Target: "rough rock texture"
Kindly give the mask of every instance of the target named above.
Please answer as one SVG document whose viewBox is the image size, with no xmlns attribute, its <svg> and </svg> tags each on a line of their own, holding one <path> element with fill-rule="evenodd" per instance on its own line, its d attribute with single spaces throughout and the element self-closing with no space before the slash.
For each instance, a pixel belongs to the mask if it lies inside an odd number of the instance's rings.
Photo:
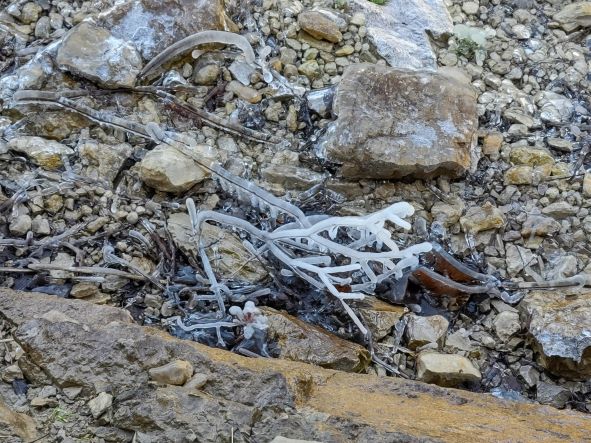
<svg viewBox="0 0 591 443">
<path fill-rule="evenodd" d="M 323 14 L 317 11 L 304 11 L 298 15 L 298 23 L 301 28 L 315 38 L 321 40 L 325 40 L 336 43 L 342 40 L 342 35 L 336 23 L 335 23 Z"/>
<path fill-rule="evenodd" d="M 564 25 L 569 25 L 572 27 L 582 26 L 587 27 L 591 26 L 591 2 L 577 2 L 565 6 L 552 18 Z"/>
<path fill-rule="evenodd" d="M 91 395 L 110 390 L 114 396 L 111 426 L 118 430 L 135 431 L 147 441 L 174 442 L 196 434 L 199 442 L 214 442 L 234 431 L 235 441 L 270 441 L 278 435 L 297 436 L 302 439 L 330 442 L 348 441 L 355 442 L 429 441 L 474 442 L 476 432 L 482 441 L 499 441 L 518 434 L 525 442 L 554 441 L 583 441 L 591 431 L 591 420 L 585 415 L 535 405 L 498 400 L 493 397 L 431 386 L 402 379 L 353 374 L 323 369 L 310 365 L 280 360 L 250 359 L 194 343 L 173 338 L 166 333 L 127 322 L 128 314 L 117 309 L 39 294 L 1 290 L 0 295 L 0 315 L 17 327 L 15 336 L 31 363 L 40 367 L 59 388 L 78 386 Z M 209 375 L 208 381 L 199 391 L 179 386 L 156 387 L 147 383 L 149 369 L 166 363 L 175 357 L 189 361 L 197 372 Z M 51 321 L 34 316 L 57 308 L 84 324 L 65 321 Z"/>
<path fill-rule="evenodd" d="M 59 48 L 57 55 L 57 63 L 61 68 L 100 84 L 106 88 L 131 87 L 135 85 L 135 80 L 142 67 L 142 60 L 134 46 L 123 40 L 114 37 L 109 31 L 88 22 L 83 22 L 68 32 Z"/>
<path fill-rule="evenodd" d="M 116 2 L 113 7 L 99 14 L 96 18 L 97 23 L 112 32 L 114 36 L 134 44 L 145 60 L 149 60 L 176 41 L 195 33 L 206 30 L 224 30 L 228 28 L 229 22 L 225 15 L 223 0 L 132 0 L 123 2 Z"/>
<path fill-rule="evenodd" d="M 432 50 L 428 33 L 438 39 L 452 34 L 453 28 L 451 18 L 444 3 L 438 0 L 406 0 L 390 1 L 383 5 L 378 5 L 366 0 L 354 0 L 349 3 L 352 10 L 365 14 L 368 37 L 376 47 L 379 54 L 393 67 L 436 70 L 437 66 L 436 58 Z"/>
<path fill-rule="evenodd" d="M 83 163 L 87 166 L 86 175 L 95 178 L 106 180 L 111 183 L 115 178 L 125 159 L 129 157 L 134 149 L 127 143 L 122 143 L 115 145 L 109 145 L 97 142 L 93 140 L 90 140 L 79 144 L 78 151 Z"/>
<path fill-rule="evenodd" d="M 165 365 L 150 369 L 149 374 L 152 380 L 162 384 L 176 385 L 180 386 L 185 384 L 190 379 L 193 374 L 193 366 L 187 361 L 177 359 Z"/>
<path fill-rule="evenodd" d="M 261 310 L 268 319 L 268 328 L 267 332 L 269 339 L 276 341 L 280 350 L 280 358 L 289 360 L 298 361 L 314 364 L 322 367 L 350 372 L 363 372 L 370 362 L 370 356 L 366 349 L 354 343 L 342 339 L 320 328 L 302 321 L 284 312 L 265 307 Z"/>
<path fill-rule="evenodd" d="M 373 340 L 380 340 L 390 333 L 392 329 L 404 315 L 406 311 L 406 307 L 389 304 L 374 297 L 366 297 L 364 300 L 353 303 L 361 314 L 364 320 L 366 325 L 371 332 Z"/>
<path fill-rule="evenodd" d="M 11 437 L 17 436 L 26 442 L 31 441 L 38 437 L 35 427 L 35 423 L 32 418 L 25 414 L 16 412 L 10 409 L 4 402 L 0 396 L 0 435 Z"/>
<path fill-rule="evenodd" d="M 168 145 L 159 145 L 147 154 L 139 165 L 141 179 L 149 186 L 160 191 L 175 193 L 181 193 L 186 191 L 196 184 L 201 182 L 209 176 L 209 172 L 199 166 L 191 159 L 173 147 Z M 203 146 L 202 151 L 210 150 L 207 146 Z"/>
<path fill-rule="evenodd" d="M 444 317 L 440 315 L 426 316 L 419 316 L 412 314 L 409 319 L 405 333 L 408 345 L 409 348 L 413 350 L 427 344 L 432 343 L 440 347 L 442 346 L 449 326 L 449 321 Z"/>
<path fill-rule="evenodd" d="M 545 291 L 531 291 L 520 304 L 520 315 L 523 323 L 531 335 L 539 351 L 539 363 L 552 372 L 563 377 L 569 377 L 573 379 L 586 379 L 591 376 L 591 290 L 583 289 L 572 289 Z"/>
<path fill-rule="evenodd" d="M 456 386 L 463 383 L 470 382 L 478 382 L 481 378 L 480 371 L 465 357 L 458 355 L 448 354 L 444 354 L 428 351 L 424 351 L 419 354 L 416 361 L 417 371 L 417 379 L 429 383 L 434 383 L 443 386 Z"/>
<path fill-rule="evenodd" d="M 412 175 L 419 177 L 430 177 L 443 174 L 458 176 L 470 169 L 473 157 L 478 123 L 476 111 L 476 95 L 470 86 L 440 74 L 425 72 L 415 72 L 368 64 L 350 65 L 344 72 L 342 81 L 337 88 L 334 106 L 338 119 L 328 129 L 321 146 L 329 160 L 342 164 L 342 173 L 344 177 L 389 179 Z"/>
<path fill-rule="evenodd" d="M 73 150 L 69 147 L 53 140 L 48 140 L 40 137 L 32 136 L 20 136 L 12 139 L 7 143 L 7 147 L 11 150 L 25 154 L 36 164 L 46 169 L 57 169 L 63 165 L 62 158 L 63 155 L 67 156 L 73 154 Z"/>
</svg>

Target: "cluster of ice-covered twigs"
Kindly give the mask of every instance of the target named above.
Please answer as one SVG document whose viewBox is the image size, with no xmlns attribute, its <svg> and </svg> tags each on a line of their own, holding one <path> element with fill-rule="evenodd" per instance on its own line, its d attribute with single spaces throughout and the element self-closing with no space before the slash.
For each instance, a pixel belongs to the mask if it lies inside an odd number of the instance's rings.
<svg viewBox="0 0 591 443">
<path fill-rule="evenodd" d="M 339 300 L 348 314 L 363 334 L 367 334 L 367 330 L 351 307 L 347 304 L 347 300 L 358 300 L 373 292 L 376 285 L 386 278 L 399 278 L 405 270 L 413 269 L 419 264 L 418 254 L 430 251 L 430 243 L 421 243 L 402 249 L 395 243 L 386 223 L 398 228 L 409 229 L 411 224 L 404 220 L 415 212 L 409 203 L 400 202 L 367 216 L 332 217 L 327 215 L 306 216 L 299 208 L 273 195 L 250 182 L 229 172 L 220 165 L 197 155 L 195 149 L 196 141 L 187 135 L 164 130 L 154 123 L 143 125 L 104 113 L 48 93 L 39 94 L 32 91 L 22 91 L 14 96 L 17 104 L 33 103 L 58 105 L 78 112 L 102 125 L 125 130 L 152 140 L 157 143 L 172 146 L 191 158 L 198 164 L 212 173 L 224 190 L 275 218 L 282 213 L 289 222 L 272 231 L 261 230 L 245 220 L 214 211 L 197 211 L 192 198 L 186 201 L 195 236 L 195 241 L 199 242 L 199 233 L 203 223 L 212 222 L 242 230 L 251 237 L 246 246 L 258 257 L 271 255 L 282 265 L 282 275 L 297 275 L 316 288 L 327 291 Z M 221 341 L 220 327 L 235 326 L 226 313 L 224 302 L 229 289 L 216 280 L 202 245 L 199 243 L 200 257 L 211 287 L 212 299 L 217 301 L 219 309 L 216 321 L 204 320 L 204 324 L 197 323 L 188 327 L 176 319 L 177 325 L 183 329 L 215 328 Z"/>
</svg>

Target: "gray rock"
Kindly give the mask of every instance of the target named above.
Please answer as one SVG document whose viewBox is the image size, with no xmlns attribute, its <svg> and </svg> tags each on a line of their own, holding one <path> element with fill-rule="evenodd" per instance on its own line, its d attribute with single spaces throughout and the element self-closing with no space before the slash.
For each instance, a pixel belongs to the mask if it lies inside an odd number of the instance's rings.
<svg viewBox="0 0 591 443">
<path fill-rule="evenodd" d="M 565 201 L 559 201 L 549 205 L 542 209 L 542 213 L 559 219 L 565 218 L 570 216 L 577 215 L 578 209 Z"/>
<path fill-rule="evenodd" d="M 68 32 L 58 50 L 57 57 L 57 63 L 62 68 L 99 84 L 107 88 L 130 87 L 135 85 L 136 78 L 142 67 L 142 60 L 134 46 L 123 40 L 114 37 L 108 30 L 94 25 L 89 22 L 83 22 Z"/>
<path fill-rule="evenodd" d="M 121 143 L 116 145 L 112 145 L 100 143 L 94 140 L 88 140 L 80 143 L 77 148 L 82 164 L 86 166 L 86 175 L 95 178 L 105 180 L 112 183 L 125 160 L 131 155 L 133 148 L 128 143 Z"/>
<path fill-rule="evenodd" d="M 334 162 L 342 164 L 341 172 L 344 177 L 389 179 L 411 175 L 419 177 L 430 177 L 443 174 L 458 176 L 470 169 L 475 155 L 477 121 L 476 106 L 476 94 L 469 86 L 440 74 L 407 71 L 368 64 L 355 64 L 346 68 L 336 92 L 334 110 L 338 117 L 329 127 L 319 146 L 319 154 Z M 412 90 L 413 94 L 405 93 Z"/>
<path fill-rule="evenodd" d="M 196 84 L 201 85 L 215 85 L 221 72 L 220 67 L 215 63 L 211 63 L 213 64 L 208 64 L 199 69 L 195 71 L 193 79 Z M 245 84 L 249 84 L 249 82 Z"/>
<path fill-rule="evenodd" d="M 371 331 L 373 340 L 380 340 L 390 334 L 393 328 L 402 318 L 406 312 L 406 308 L 401 306 L 393 305 L 382 301 L 374 297 L 367 297 L 362 301 L 356 302 L 355 306 L 361 314 L 367 327 Z"/>
<path fill-rule="evenodd" d="M 541 108 L 540 117 L 543 121 L 556 124 L 568 122 L 574 110 L 574 106 L 571 100 L 564 96 L 550 91 L 544 91 L 536 96 L 537 105 Z"/>
<path fill-rule="evenodd" d="M 569 25 L 568 30 L 572 29 L 579 26 L 587 27 L 591 26 L 591 2 L 585 1 L 581 1 L 570 4 L 564 6 L 559 12 L 555 14 L 553 18 L 564 25 Z"/>
<path fill-rule="evenodd" d="M 434 344 L 438 347 L 443 346 L 443 342 L 449 326 L 448 320 L 444 317 L 440 315 L 426 316 L 418 316 L 411 313 L 405 332 L 405 336 L 407 341 L 408 347 L 412 350 L 416 349 L 427 344 Z"/>
<path fill-rule="evenodd" d="M 591 317 L 591 291 L 580 289 L 557 289 L 549 291 L 531 291 L 522 301 L 519 306 L 522 323 L 531 336 L 538 352 L 539 363 L 548 370 L 557 375 L 575 380 L 588 378 L 591 374 Z"/>
<path fill-rule="evenodd" d="M 329 88 L 327 88 L 309 91 L 306 95 L 307 104 L 309 109 L 324 117 L 328 116 L 332 112 L 335 90 L 334 86 Z"/>
<path fill-rule="evenodd" d="M 564 408 L 566 404 L 570 399 L 572 395 L 570 391 L 564 387 L 549 383 L 543 382 L 538 382 L 536 386 L 536 400 L 542 404 L 550 405 L 557 408 Z"/>
<path fill-rule="evenodd" d="M 282 185 L 287 190 L 306 190 L 317 184 L 321 183 L 326 178 L 325 174 L 319 173 L 305 168 L 289 165 L 271 164 L 262 170 L 261 174 L 264 179 L 270 183 Z"/>
<path fill-rule="evenodd" d="M 463 383 L 470 382 L 478 382 L 481 378 L 481 373 L 467 358 L 459 355 L 444 354 L 428 351 L 422 351 L 417 357 L 416 363 L 417 373 L 417 379 L 429 383 L 433 383 L 442 386 L 456 386 Z"/>
<path fill-rule="evenodd" d="M 421 70 L 426 69 L 433 70 L 437 68 L 436 58 L 433 52 L 428 34 L 436 39 L 443 39 L 447 36 L 452 34 L 453 30 L 451 18 L 444 3 L 438 0 L 416 0 L 390 1 L 383 5 L 378 5 L 366 0 L 353 0 L 347 3 L 352 12 L 364 14 L 367 30 L 367 36 L 374 45 L 379 53 L 392 67 Z"/>
<path fill-rule="evenodd" d="M 9 437 L 16 437 L 20 441 L 32 441 L 38 438 L 38 434 L 36 430 L 36 422 L 29 415 L 22 413 L 18 413 L 9 408 L 2 398 L 0 398 L 0 429 L 5 430 L 10 432 Z"/>
<path fill-rule="evenodd" d="M 31 229 L 35 234 L 42 235 L 49 235 L 51 232 L 49 221 L 45 217 L 44 219 L 41 215 L 37 215 L 32 221 Z"/>
<path fill-rule="evenodd" d="M 519 368 L 519 374 L 526 384 L 530 388 L 536 385 L 539 381 L 540 375 L 538 371 L 532 366 L 528 365 L 524 365 Z"/>
<path fill-rule="evenodd" d="M 192 364 L 188 361 L 177 359 L 165 365 L 150 369 L 149 372 L 150 379 L 158 383 L 163 384 L 182 386 L 191 378 L 194 370 Z"/>
<path fill-rule="evenodd" d="M 99 395 L 88 402 L 88 406 L 93 417 L 96 419 L 102 415 L 112 406 L 113 400 L 113 396 L 105 392 L 101 392 Z"/>
<path fill-rule="evenodd" d="M 511 243 L 506 246 L 506 254 L 505 258 L 507 266 L 507 271 L 510 276 L 515 276 L 527 266 L 533 264 L 534 255 L 530 250 L 520 246 L 517 246 Z"/>
<path fill-rule="evenodd" d="M 10 150 L 25 154 L 36 164 L 46 169 L 55 169 L 63 167 L 62 156 L 67 156 L 73 154 L 73 150 L 65 145 L 52 140 L 48 140 L 40 137 L 32 136 L 20 136 L 9 140 L 7 145 Z"/>
<path fill-rule="evenodd" d="M 12 235 L 19 236 L 23 236 L 31 229 L 32 225 L 32 221 L 31 217 L 27 214 L 20 214 L 11 221 L 9 225 L 9 230 Z"/>
<path fill-rule="evenodd" d="M 498 314 L 493 321 L 493 327 L 496 334 L 502 342 L 508 342 L 511 337 L 516 334 L 521 330 L 521 325 L 519 319 L 519 315 L 517 312 L 505 311 Z"/>
</svg>

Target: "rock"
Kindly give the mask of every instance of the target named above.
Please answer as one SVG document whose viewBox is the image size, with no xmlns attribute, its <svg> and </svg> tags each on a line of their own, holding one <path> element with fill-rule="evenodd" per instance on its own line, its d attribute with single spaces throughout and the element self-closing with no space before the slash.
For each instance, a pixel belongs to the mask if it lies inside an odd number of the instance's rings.
<svg viewBox="0 0 591 443">
<path fill-rule="evenodd" d="M 590 172 L 586 172 L 584 176 L 582 189 L 584 197 L 591 197 L 591 174 Z"/>
<path fill-rule="evenodd" d="M 142 67 L 141 56 L 131 44 L 123 40 L 116 38 L 107 30 L 88 22 L 83 22 L 70 30 L 63 40 L 58 50 L 56 60 L 60 68 L 85 78 L 107 88 L 130 87 L 135 85 L 136 78 Z"/>
<path fill-rule="evenodd" d="M 561 226 L 559 222 L 552 218 L 540 215 L 529 215 L 522 226 L 521 234 L 525 238 L 532 236 L 550 236 L 560 231 Z"/>
<path fill-rule="evenodd" d="M 384 58 L 391 67 L 420 70 L 424 69 L 435 70 L 437 66 L 437 62 L 431 46 L 430 39 L 443 40 L 453 33 L 453 25 L 445 4 L 437 0 L 427 0 L 389 1 L 384 4 L 378 5 L 366 0 L 350 0 L 347 5 L 353 13 L 362 14 L 365 18 L 368 38 L 375 47 L 380 56 Z"/>
<path fill-rule="evenodd" d="M 536 385 L 539 381 L 540 375 L 538 371 L 532 366 L 528 365 L 524 365 L 519 368 L 519 374 L 526 384 L 530 388 Z"/>
<path fill-rule="evenodd" d="M 493 327 L 496 334 L 499 339 L 504 343 L 508 342 L 511 337 L 516 334 L 521 330 L 521 325 L 519 319 L 519 315 L 517 312 L 507 311 L 503 311 L 498 314 L 493 321 Z"/>
<path fill-rule="evenodd" d="M 548 265 L 544 273 L 545 280 L 558 280 L 573 276 L 577 273 L 577 258 L 572 255 L 564 255 L 560 254 L 550 258 Z"/>
<path fill-rule="evenodd" d="M 562 377 L 579 380 L 591 377 L 591 336 L 589 332 L 591 328 L 591 291 L 587 289 L 570 288 L 561 290 L 556 289 L 549 291 L 532 291 L 528 293 L 519 305 L 520 316 L 523 324 L 531 336 L 538 352 L 538 362 L 545 368 L 551 372 Z"/>
<path fill-rule="evenodd" d="M 416 363 L 417 371 L 417 379 L 426 382 L 451 387 L 459 385 L 463 383 L 479 382 L 481 378 L 481 373 L 467 358 L 459 355 L 447 354 L 442 354 L 429 351 L 422 351 L 417 357 Z"/>
<path fill-rule="evenodd" d="M 479 6 L 478 2 L 467 1 L 462 4 L 462 9 L 466 14 L 471 15 L 477 14 L 479 7 Z"/>
<path fill-rule="evenodd" d="M 464 216 L 459 219 L 464 232 L 473 234 L 492 229 L 497 229 L 501 227 L 505 224 L 505 218 L 501 210 L 494 206 L 488 201 L 481 207 L 475 207 L 469 208 Z"/>
<path fill-rule="evenodd" d="M 324 117 L 328 116 L 332 112 L 335 90 L 334 86 L 329 88 L 327 88 L 309 91 L 306 95 L 307 104 L 309 109 Z"/>
<path fill-rule="evenodd" d="M 574 106 L 571 100 L 564 96 L 550 91 L 543 91 L 536 96 L 536 103 L 541 108 L 540 117 L 543 121 L 555 124 L 565 123 L 568 122 L 574 110 Z"/>
<path fill-rule="evenodd" d="M 549 138 L 546 140 L 547 144 L 558 151 L 570 153 L 573 149 L 573 143 L 570 141 L 559 138 Z"/>
<path fill-rule="evenodd" d="M 563 7 L 559 12 L 554 15 L 553 19 L 564 25 L 575 25 L 585 27 L 591 26 L 591 2 L 574 2 L 576 3 L 569 4 Z"/>
<path fill-rule="evenodd" d="M 371 332 L 373 340 L 380 340 L 389 334 L 394 326 L 400 321 L 406 311 L 404 307 L 389 304 L 380 300 L 375 297 L 366 297 L 363 301 L 355 304 L 360 313 L 361 313 L 366 325 Z"/>
<path fill-rule="evenodd" d="M 270 443 L 322 443 L 318 441 L 307 440 L 293 439 L 280 436 L 276 436 Z"/>
<path fill-rule="evenodd" d="M 262 307 L 261 310 L 266 317 L 268 322 L 267 336 L 270 341 L 276 342 L 279 349 L 279 358 L 288 360 L 297 361 L 313 364 L 326 368 L 335 369 L 348 372 L 364 372 L 370 361 L 370 356 L 365 348 L 352 342 L 341 339 L 319 327 L 304 322 L 282 311 L 278 311 L 267 307 Z"/>
<path fill-rule="evenodd" d="M 571 205 L 565 201 L 559 201 L 549 205 L 542 209 L 542 213 L 549 216 L 560 219 L 566 218 L 577 214 L 578 208 Z"/>
<path fill-rule="evenodd" d="M 536 400 L 542 404 L 550 405 L 556 408 L 564 408 L 566 404 L 570 399 L 572 395 L 570 391 L 567 388 L 553 384 L 539 381 L 536 386 Z"/>
<path fill-rule="evenodd" d="M 39 215 L 32 220 L 31 230 L 36 234 L 41 235 L 50 235 L 51 231 L 50 225 L 48 220 Z"/>
<path fill-rule="evenodd" d="M 506 257 L 505 257 L 507 268 L 507 272 L 511 277 L 515 276 L 527 266 L 533 265 L 534 254 L 528 249 L 515 245 L 511 243 L 506 245 Z"/>
<path fill-rule="evenodd" d="M 546 164 L 541 166 L 535 167 L 524 165 L 514 166 L 510 168 L 505 172 L 504 179 L 505 184 L 512 185 L 523 185 L 536 183 L 550 175 L 552 171 L 552 165 Z"/>
<path fill-rule="evenodd" d="M 326 40 L 333 43 L 339 43 L 342 39 L 342 35 L 336 23 L 323 13 L 316 11 L 304 11 L 298 15 L 298 25 L 302 29 L 315 38 L 319 40 Z"/>
<path fill-rule="evenodd" d="M 24 379 L 23 373 L 18 364 L 13 364 L 8 366 L 2 370 L 2 375 L 1 377 L 4 382 L 8 383 L 12 383 L 16 379 Z"/>
<path fill-rule="evenodd" d="M 62 156 L 67 156 L 74 153 L 72 149 L 67 146 L 52 140 L 48 140 L 40 137 L 32 136 L 20 136 L 9 140 L 7 147 L 11 150 L 25 154 L 36 164 L 46 169 L 57 169 L 63 166 L 62 160 Z"/>
<path fill-rule="evenodd" d="M 202 168 L 189 157 L 185 155 L 175 148 L 169 145 L 159 145 L 146 155 L 139 165 L 140 178 L 149 186 L 160 191 L 175 193 L 183 193 L 210 176 L 210 172 Z M 213 148 L 205 145 L 197 145 L 194 149 L 196 155 L 203 154 L 207 157 L 213 158 L 212 152 Z"/>
<path fill-rule="evenodd" d="M 158 383 L 163 384 L 181 386 L 185 384 L 190 379 L 193 374 L 193 367 L 190 362 L 183 360 L 177 359 L 163 366 L 150 369 L 149 372 L 150 379 Z"/>
<path fill-rule="evenodd" d="M 86 175 L 93 178 L 102 179 L 112 183 L 126 159 L 130 157 L 134 149 L 128 143 L 122 143 L 115 145 L 104 144 L 93 140 L 87 140 L 79 144 L 77 149 L 83 165 L 87 166 L 86 171 Z"/>
<path fill-rule="evenodd" d="M 113 400 L 113 396 L 105 392 L 101 392 L 99 395 L 88 402 L 88 406 L 93 417 L 93 418 L 97 419 L 102 415 L 112 406 Z"/>
<path fill-rule="evenodd" d="M 120 309 L 51 296 L 0 289 L 0 311 L 5 322 L 16 327 L 14 337 L 32 362 L 49 376 L 55 385 L 82 387 L 85 394 L 110 390 L 125 394 L 112 403 L 112 427 L 114 431 L 141 429 L 141 438 L 151 441 L 183 441 L 192 431 L 198 441 L 212 443 L 228 436 L 229 427 L 248 433 L 253 441 L 270 441 L 278 435 L 296 435 L 300 438 L 321 441 L 371 441 L 377 443 L 390 443 L 393 439 L 412 441 L 423 439 L 453 442 L 474 440 L 474 428 L 482 440 L 499 441 L 510 435 L 527 436 L 528 441 L 554 440 L 557 434 L 568 441 L 583 441 L 591 432 L 591 425 L 586 415 L 571 411 L 561 411 L 533 404 L 509 402 L 471 392 L 451 390 L 399 378 L 362 375 L 324 369 L 312 365 L 276 359 L 251 359 L 189 341 L 170 337 L 166 332 L 127 321 L 112 323 L 118 311 L 121 318 L 129 319 L 129 314 Z M 156 387 L 148 386 L 148 369 L 171 362 L 171 358 L 190 361 L 198 373 L 208 374 L 210 381 L 199 391 L 171 385 Z M 51 323 L 34 317 L 34 313 L 45 312 L 58 309 L 80 319 L 84 324 L 65 322 Z M 397 412 L 384 421 L 384 410 Z M 430 426 L 416 426 L 427 422 Z"/>
<path fill-rule="evenodd" d="M 261 171 L 261 175 L 267 182 L 281 185 L 287 190 L 306 190 L 317 184 L 321 183 L 326 177 L 326 175 L 305 168 L 283 164 L 271 164 Z"/>
<path fill-rule="evenodd" d="M 330 125 L 320 145 L 320 149 L 330 161 L 342 164 L 341 174 L 349 178 L 369 178 L 388 179 L 412 175 L 418 177 L 430 177 L 443 174 L 458 176 L 471 168 L 477 136 L 476 95 L 470 87 L 440 74 L 422 72 L 418 73 L 368 64 L 355 64 L 346 68 L 343 77 L 336 90 L 334 109 L 339 118 Z M 412 95 L 405 92 L 415 91 Z"/>
<path fill-rule="evenodd" d="M 72 288 L 70 292 L 70 296 L 74 298 L 80 299 L 85 298 L 96 296 L 100 292 L 98 288 L 95 284 L 90 283 L 86 283 L 78 283 L 72 286 Z"/>
<path fill-rule="evenodd" d="M 494 131 L 489 133 L 484 137 L 482 149 L 483 154 L 488 156 L 495 157 L 498 155 L 504 139 L 502 133 L 498 132 L 499 131 Z"/>
<path fill-rule="evenodd" d="M 298 68 L 298 72 L 312 80 L 317 78 L 321 76 L 321 72 L 319 64 L 316 60 L 308 60 L 301 64 Z"/>
<path fill-rule="evenodd" d="M 31 24 L 37 22 L 42 11 L 42 7 L 35 2 L 28 2 L 23 5 L 20 16 L 20 21 L 25 24 Z"/>
<path fill-rule="evenodd" d="M 194 375 L 191 379 L 184 384 L 184 386 L 188 389 L 200 390 L 200 389 L 204 387 L 207 382 L 209 381 L 209 377 L 205 374 L 204 374 L 199 373 Z"/>
<path fill-rule="evenodd" d="M 262 96 L 260 92 L 250 87 L 246 86 L 235 80 L 233 80 L 226 86 L 226 90 L 232 92 L 241 99 L 253 104 L 259 103 L 262 99 Z"/>
<path fill-rule="evenodd" d="M 225 16 L 223 0 L 213 0 L 209 1 L 199 0 L 130 0 L 117 3 L 97 15 L 94 19 L 97 25 L 109 30 L 115 37 L 133 44 L 141 54 L 145 61 L 150 60 L 167 47 L 180 40 L 195 33 L 208 30 L 229 30 L 234 24 Z"/>
<path fill-rule="evenodd" d="M 455 225 L 459 222 L 461 216 L 464 210 L 464 205 L 463 200 L 450 198 L 448 202 L 436 201 L 431 208 L 431 213 L 434 219 L 442 224 L 443 226 L 448 227 Z"/>
<path fill-rule="evenodd" d="M 526 40 L 530 38 L 531 36 L 531 30 L 526 26 L 522 24 L 516 24 L 518 25 L 514 25 L 511 29 L 516 39 L 521 40 Z"/>
<path fill-rule="evenodd" d="M 415 314 L 410 314 L 405 333 L 408 348 L 414 350 L 428 344 L 435 344 L 438 348 L 442 347 L 449 325 L 448 319 L 440 315 L 426 316 L 418 316 Z"/>
<path fill-rule="evenodd" d="M 252 260 L 252 254 L 245 248 L 240 240 L 231 231 L 209 224 L 203 224 L 201 233 L 208 257 L 212 263 L 213 269 L 222 276 L 254 283 L 258 282 L 268 275 L 266 271 L 257 260 Z M 198 256 L 197 246 L 192 239 L 190 220 L 187 213 L 170 214 L 167 222 L 169 231 L 177 247 L 190 256 Z"/>
<path fill-rule="evenodd" d="M 32 221 L 31 217 L 27 214 L 21 214 L 12 219 L 9 225 L 9 230 L 12 235 L 19 236 L 23 236 L 31 229 L 32 225 Z"/>
<path fill-rule="evenodd" d="M 23 440 L 21 441 L 29 442 L 35 440 L 38 436 L 35 422 L 31 417 L 25 414 L 15 412 L 8 407 L 0 396 L 0 430 L 10 432 L 7 436 L 9 437 L 17 437 Z"/>
<path fill-rule="evenodd" d="M 511 150 L 510 157 L 511 162 L 518 165 L 526 165 L 534 167 L 547 164 L 554 164 L 555 161 L 551 153 L 546 150 L 527 147 L 518 147 Z"/>
<path fill-rule="evenodd" d="M 195 72 L 193 79 L 196 84 L 201 85 L 215 85 L 221 72 L 220 67 L 215 63 L 211 63 L 213 64 L 208 64 L 203 67 Z"/>
</svg>

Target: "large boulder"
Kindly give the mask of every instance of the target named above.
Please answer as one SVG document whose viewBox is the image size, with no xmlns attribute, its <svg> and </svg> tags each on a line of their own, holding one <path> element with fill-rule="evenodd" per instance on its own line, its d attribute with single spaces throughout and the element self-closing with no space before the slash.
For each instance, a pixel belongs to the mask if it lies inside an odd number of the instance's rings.
<svg viewBox="0 0 591 443">
<path fill-rule="evenodd" d="M 439 73 L 409 71 L 368 64 L 357 64 L 347 67 L 336 92 L 334 110 L 338 118 L 329 127 L 320 145 L 320 154 L 325 155 L 328 160 L 342 165 L 341 172 L 343 176 L 350 178 L 392 179 L 412 175 L 416 177 L 430 177 L 443 174 L 457 177 L 469 170 L 477 155 L 476 147 L 478 120 L 476 105 L 477 94 L 470 86 L 458 80 Z"/>
<path fill-rule="evenodd" d="M 578 380 L 591 378 L 591 290 L 575 288 L 549 291 L 532 291 L 524 298 L 519 307 L 522 324 L 529 332 L 539 352 L 539 363 L 548 370 L 560 376 Z"/>
<path fill-rule="evenodd" d="M 253 359 L 172 337 L 166 332 L 128 322 L 129 315 L 116 316 L 117 309 L 53 296 L 0 289 L 0 317 L 15 328 L 14 337 L 23 350 L 30 366 L 42 371 L 61 390 L 81 389 L 81 397 L 94 398 L 102 392 L 109 392 L 114 398 L 107 417 L 111 431 L 123 435 L 136 435 L 138 441 L 176 442 L 181 441 L 217 442 L 233 434 L 236 441 L 255 441 L 268 442 L 280 435 L 329 443 L 345 441 L 352 442 L 432 441 L 449 442 L 473 441 L 476 429 L 480 441 L 497 441 L 506 439 L 508 435 L 518 435 L 523 442 L 555 441 L 558 434 L 562 441 L 584 441 L 591 433 L 591 420 L 584 414 L 537 405 L 500 400 L 490 396 L 444 388 L 397 378 L 355 374 L 325 369 L 303 363 L 263 358 Z M 150 382 L 149 371 L 176 360 L 186 360 L 194 369 L 198 383 L 188 382 L 186 386 L 160 385 Z M 56 310 L 64 311 L 64 316 L 46 314 Z"/>
<path fill-rule="evenodd" d="M 97 24 L 111 31 L 115 37 L 133 43 L 146 61 L 152 58 L 164 49 L 177 41 L 195 33 L 207 30 L 227 30 L 231 23 L 224 13 L 224 0 L 122 0 L 114 3 L 114 6 L 99 14 L 95 19 Z"/>
</svg>

